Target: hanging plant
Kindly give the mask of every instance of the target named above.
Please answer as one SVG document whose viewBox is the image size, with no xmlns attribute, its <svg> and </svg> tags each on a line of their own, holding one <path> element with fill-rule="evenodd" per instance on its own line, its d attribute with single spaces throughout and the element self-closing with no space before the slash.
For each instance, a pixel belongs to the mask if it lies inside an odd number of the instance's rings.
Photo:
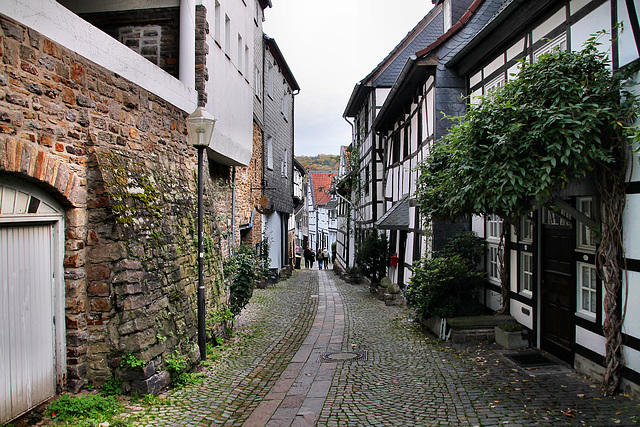
<svg viewBox="0 0 640 427">
<path fill-rule="evenodd" d="M 597 178 L 602 205 L 602 241 L 598 248 L 597 261 L 605 290 L 605 319 L 603 328 L 606 339 L 606 374 L 602 386 L 606 393 L 613 393 L 618 387 L 621 369 L 623 365 L 621 331 L 623 316 L 616 300 L 620 297 L 623 254 L 621 227 L 625 197 L 626 171 L 631 143 L 639 139 L 639 129 L 630 125 L 637 118 L 638 98 L 626 88 L 634 69 L 625 69 L 613 72 L 608 64 L 608 56 L 598 50 L 597 36 L 593 36 L 581 52 L 557 51 L 541 56 L 533 65 L 522 61 L 518 76 L 486 96 L 468 111 L 433 148 L 429 157 L 419 167 L 420 174 L 416 196 L 419 206 L 427 221 L 433 218 L 448 219 L 464 214 L 496 213 L 510 222 L 515 221 L 534 207 L 553 206 L 554 196 L 569 184 L 590 174 Z"/>
</svg>

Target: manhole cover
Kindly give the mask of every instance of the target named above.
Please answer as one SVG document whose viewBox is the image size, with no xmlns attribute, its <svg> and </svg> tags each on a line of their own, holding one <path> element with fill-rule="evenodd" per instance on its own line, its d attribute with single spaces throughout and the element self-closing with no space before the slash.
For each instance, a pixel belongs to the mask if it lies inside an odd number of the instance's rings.
<svg viewBox="0 0 640 427">
<path fill-rule="evenodd" d="M 345 352 L 334 352 L 322 353 L 320 357 L 320 362 L 341 362 L 348 361 L 361 360 L 365 359 L 365 353 L 361 351 L 347 351 Z"/>
<path fill-rule="evenodd" d="M 527 368 L 532 367 L 550 366 L 556 364 L 555 362 L 549 359 L 543 355 L 538 353 L 523 353 L 519 354 L 515 354 L 507 355 L 508 358 L 512 360 L 520 366 Z"/>
</svg>

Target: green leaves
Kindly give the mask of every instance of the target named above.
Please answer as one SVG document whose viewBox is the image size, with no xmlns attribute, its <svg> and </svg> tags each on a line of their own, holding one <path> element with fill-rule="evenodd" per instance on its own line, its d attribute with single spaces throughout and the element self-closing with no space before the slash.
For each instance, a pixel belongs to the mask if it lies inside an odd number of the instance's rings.
<svg viewBox="0 0 640 427">
<path fill-rule="evenodd" d="M 544 204 L 548 197 L 596 168 L 617 161 L 620 151 L 639 136 L 638 128 L 624 125 L 636 119 L 638 102 L 636 97 L 624 88 L 630 72 L 611 73 L 606 55 L 598 51 L 593 40 L 580 52 L 559 51 L 541 56 L 535 64 L 522 63 L 518 77 L 483 97 L 480 104 L 472 106 L 462 120 L 451 127 L 449 133 L 435 144 L 429 157 L 418 167 L 420 173 L 416 198 L 428 221 L 432 217 L 448 219 L 467 213 L 499 213 L 507 217 L 518 217 L 534 204 Z"/>
</svg>

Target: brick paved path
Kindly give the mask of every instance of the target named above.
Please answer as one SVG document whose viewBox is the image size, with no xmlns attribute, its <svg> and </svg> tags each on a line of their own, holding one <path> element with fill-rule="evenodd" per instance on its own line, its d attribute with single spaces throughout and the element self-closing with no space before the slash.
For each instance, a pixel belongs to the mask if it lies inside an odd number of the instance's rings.
<svg viewBox="0 0 640 427">
<path fill-rule="evenodd" d="M 542 370 L 524 370 L 505 358 L 503 352 L 488 344 L 455 349 L 426 335 L 407 320 L 407 310 L 385 305 L 371 296 L 366 287 L 347 284 L 328 271 L 302 270 L 270 289 L 256 291 L 251 303 L 238 319 L 238 337 L 226 352 L 223 358 L 205 371 L 207 376 L 204 384 L 168 393 L 167 403 L 152 409 L 143 425 L 199 426 L 203 425 L 290 426 L 341 426 L 526 425 L 633 425 L 640 420 L 640 403 L 624 397 L 604 398 L 597 387 L 564 367 Z M 343 360 L 352 356 L 358 360 Z"/>
</svg>

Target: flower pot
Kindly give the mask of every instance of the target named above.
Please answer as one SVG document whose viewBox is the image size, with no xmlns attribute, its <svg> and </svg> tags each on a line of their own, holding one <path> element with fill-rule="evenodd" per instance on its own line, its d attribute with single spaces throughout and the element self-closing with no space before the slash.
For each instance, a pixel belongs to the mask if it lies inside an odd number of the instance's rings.
<svg viewBox="0 0 640 427">
<path fill-rule="evenodd" d="M 509 332 L 505 331 L 498 326 L 495 326 L 495 339 L 496 343 L 507 349 L 529 348 L 529 342 L 525 337 L 526 331 L 519 331 Z"/>
</svg>

